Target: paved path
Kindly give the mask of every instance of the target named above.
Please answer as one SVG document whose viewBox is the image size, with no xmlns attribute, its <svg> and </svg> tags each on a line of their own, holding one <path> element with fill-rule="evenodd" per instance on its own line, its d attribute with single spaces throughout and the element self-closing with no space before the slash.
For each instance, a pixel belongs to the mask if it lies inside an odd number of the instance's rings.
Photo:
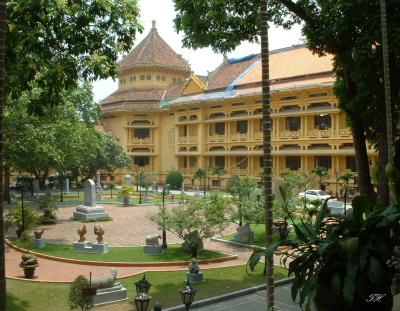
<svg viewBox="0 0 400 311">
<path fill-rule="evenodd" d="M 158 206 L 125 207 L 108 204 L 104 204 L 104 206 L 114 220 L 100 223 L 106 232 L 104 237 L 106 242 L 111 246 L 138 246 L 143 244 L 146 235 L 154 234 L 159 232 L 157 225 L 150 220 L 149 216 L 158 212 Z M 88 275 L 91 271 L 94 276 L 101 275 L 109 273 L 109 267 L 101 266 L 103 267 L 57 262 L 41 258 L 39 260 L 40 265 L 37 269 L 36 273 L 37 277 L 34 281 L 71 282 L 80 274 Z M 82 224 L 71 220 L 72 214 L 76 207 L 71 205 L 61 205 L 57 211 L 58 221 L 56 225 L 40 226 L 45 229 L 43 236 L 47 242 L 54 243 L 72 244 L 78 237 L 77 230 Z M 252 251 L 249 249 L 236 246 L 227 245 L 210 240 L 205 242 L 205 248 L 210 250 L 219 251 L 231 255 L 237 255 L 239 259 L 221 263 L 202 265 L 202 269 L 208 269 L 239 265 L 246 263 Z M 22 254 L 6 246 L 6 273 L 7 277 L 22 278 L 23 274 L 21 269 L 18 265 Z M 121 278 L 142 273 L 148 271 L 174 271 L 187 270 L 187 266 L 161 267 L 147 267 L 118 267 L 118 277 Z M 90 241 L 95 241 L 96 237 L 92 229 L 95 223 L 86 224 L 89 233 L 85 237 Z M 168 232 L 167 237 L 168 243 L 179 243 L 183 242 L 179 238 Z M 10 229 L 7 234 L 10 238 L 15 236 L 15 231 Z M 226 230 L 233 231 L 234 225 Z"/>
</svg>

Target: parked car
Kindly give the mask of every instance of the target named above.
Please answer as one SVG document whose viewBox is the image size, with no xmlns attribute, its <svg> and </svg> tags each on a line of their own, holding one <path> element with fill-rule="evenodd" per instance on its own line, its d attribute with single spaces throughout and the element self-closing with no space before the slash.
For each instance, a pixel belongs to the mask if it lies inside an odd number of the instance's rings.
<svg viewBox="0 0 400 311">
<path fill-rule="evenodd" d="M 302 198 L 305 198 L 311 201 L 315 200 L 319 200 L 323 201 L 328 198 L 331 198 L 331 195 L 330 195 L 325 192 L 321 190 L 308 190 L 304 192 L 300 192 L 298 196 Z"/>
<path fill-rule="evenodd" d="M 340 201 L 339 201 L 336 199 L 335 199 L 328 200 L 327 205 L 327 206 L 330 210 L 331 214 L 344 214 L 344 202 Z M 351 203 L 346 203 L 346 211 L 348 211 L 353 208 L 352 207 Z"/>
</svg>

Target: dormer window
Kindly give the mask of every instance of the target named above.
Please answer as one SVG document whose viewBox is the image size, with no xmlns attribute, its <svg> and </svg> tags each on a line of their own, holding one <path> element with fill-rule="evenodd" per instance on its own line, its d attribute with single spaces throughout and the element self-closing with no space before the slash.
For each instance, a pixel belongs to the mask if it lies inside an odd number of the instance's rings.
<svg viewBox="0 0 400 311">
<path fill-rule="evenodd" d="M 145 76 L 143 75 L 141 75 L 140 78 L 140 80 L 145 80 Z"/>
<path fill-rule="evenodd" d="M 147 75 L 146 79 L 149 80 L 151 80 L 151 75 Z"/>
</svg>

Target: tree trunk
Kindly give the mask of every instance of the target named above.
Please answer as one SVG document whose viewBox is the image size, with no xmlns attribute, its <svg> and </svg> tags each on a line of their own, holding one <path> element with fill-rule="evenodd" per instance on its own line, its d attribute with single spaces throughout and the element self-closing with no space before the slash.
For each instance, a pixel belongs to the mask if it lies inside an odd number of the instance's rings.
<svg viewBox="0 0 400 311">
<path fill-rule="evenodd" d="M 261 0 L 261 8 L 260 12 L 261 16 L 261 49 L 262 71 L 262 82 L 263 104 L 263 167 L 264 179 L 265 211 L 265 223 L 266 245 L 267 249 L 273 242 L 272 219 L 272 170 L 271 137 L 271 127 L 270 100 L 269 61 L 269 49 L 267 3 L 268 0 Z M 267 268 L 266 266 L 267 306 L 267 311 L 274 310 L 274 286 L 273 263 L 273 256 L 268 256 L 266 259 Z"/>
<path fill-rule="evenodd" d="M 352 118 L 352 132 L 355 152 L 356 164 L 357 168 L 358 182 L 360 193 L 369 197 L 375 199 L 375 195 L 371 181 L 371 178 L 369 168 L 369 163 L 366 145 L 366 139 L 364 131 L 364 127 L 361 119 L 353 114 Z"/>
<path fill-rule="evenodd" d="M 384 132 L 379 135 L 377 146 L 379 156 L 379 160 L 378 165 L 379 170 L 378 174 L 379 178 L 378 190 L 377 192 L 378 196 L 377 200 L 378 204 L 385 205 L 385 206 L 389 204 L 389 189 L 388 180 L 385 173 L 385 168 L 388 162 L 388 150 L 387 145 L 388 147 L 387 138 Z M 382 130 L 386 129 L 385 125 L 382 124 L 383 129 Z"/>
<path fill-rule="evenodd" d="M 9 205 L 10 203 L 11 205 L 10 188 L 10 183 L 11 171 L 10 167 L 6 166 L 4 168 L 4 193 L 3 202 L 7 201 Z"/>
<path fill-rule="evenodd" d="M 4 203 L 3 198 L 3 183 L 4 169 L 3 165 L 4 161 L 4 156 L 3 152 L 4 148 L 3 134 L 4 128 L 4 106 L 5 100 L 4 95 L 5 73 L 5 61 L 6 39 L 7 24 L 6 23 L 6 0 L 0 0 L 0 310 L 6 310 L 6 288 L 5 265 L 5 258 L 4 235 L 4 226 L 3 207 Z"/>
</svg>

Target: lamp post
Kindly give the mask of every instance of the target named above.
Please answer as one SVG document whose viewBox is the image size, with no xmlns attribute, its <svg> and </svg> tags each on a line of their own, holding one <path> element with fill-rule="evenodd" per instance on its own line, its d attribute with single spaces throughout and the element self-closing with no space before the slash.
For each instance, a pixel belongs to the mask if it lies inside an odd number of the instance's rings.
<svg viewBox="0 0 400 311">
<path fill-rule="evenodd" d="M 335 171 L 336 185 L 336 198 L 338 198 L 338 177 L 339 171 L 337 170 Z"/>
<path fill-rule="evenodd" d="M 61 174 L 63 173 L 59 174 L 60 182 L 60 202 L 63 202 L 63 174 Z"/>
<path fill-rule="evenodd" d="M 165 215 L 165 194 L 167 190 L 168 188 L 169 190 L 169 183 L 162 188 L 162 199 L 163 217 L 162 235 L 162 245 L 163 249 L 167 249 L 167 245 L 166 234 L 164 215 Z"/>
<path fill-rule="evenodd" d="M 197 289 L 196 289 L 190 285 L 189 281 L 187 281 L 187 283 L 184 287 L 179 290 L 181 295 L 182 303 L 185 305 L 186 311 L 188 311 L 193 302 Z"/>
<path fill-rule="evenodd" d="M 148 295 L 150 288 L 152 285 L 151 283 L 147 281 L 144 274 L 142 279 L 135 283 L 136 292 L 137 294 L 134 299 L 135 300 L 135 304 L 137 311 L 147 311 L 148 308 L 150 303 L 151 298 L 152 297 Z"/>
<path fill-rule="evenodd" d="M 21 235 L 24 232 L 25 228 L 25 223 L 24 206 L 24 186 L 22 181 L 20 188 L 21 194 L 21 214 L 22 218 L 21 231 Z"/>
<path fill-rule="evenodd" d="M 143 172 L 141 170 L 139 173 L 139 180 L 138 178 L 139 182 L 139 204 L 142 204 L 142 188 L 141 190 L 142 186 L 142 176 Z"/>
</svg>

